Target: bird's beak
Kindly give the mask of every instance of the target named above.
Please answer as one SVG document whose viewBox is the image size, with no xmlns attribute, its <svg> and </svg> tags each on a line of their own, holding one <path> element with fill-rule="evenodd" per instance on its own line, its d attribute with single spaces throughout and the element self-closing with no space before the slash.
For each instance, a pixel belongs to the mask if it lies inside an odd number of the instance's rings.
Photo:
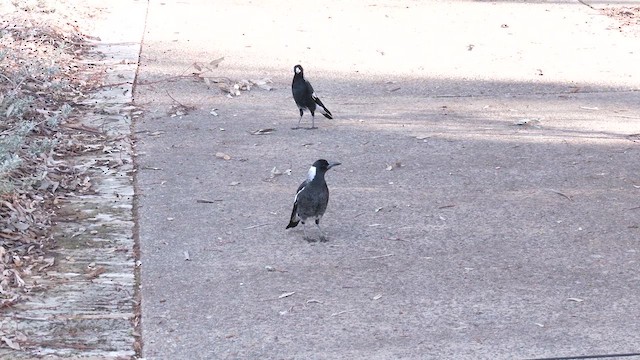
<svg viewBox="0 0 640 360">
<path fill-rule="evenodd" d="M 339 162 L 331 162 L 333 163 L 329 163 L 328 168 L 329 169 L 330 169 L 335 166 L 341 165 L 341 163 Z"/>
</svg>

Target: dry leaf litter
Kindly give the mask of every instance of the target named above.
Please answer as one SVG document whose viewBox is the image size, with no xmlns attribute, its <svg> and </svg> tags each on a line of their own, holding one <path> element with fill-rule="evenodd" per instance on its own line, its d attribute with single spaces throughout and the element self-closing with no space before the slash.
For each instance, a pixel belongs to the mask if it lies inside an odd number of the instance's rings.
<svg viewBox="0 0 640 360">
<path fill-rule="evenodd" d="M 77 163 L 67 160 L 76 155 L 115 151 L 105 144 L 106 137 L 100 129 L 87 127 L 79 123 L 81 104 L 87 98 L 86 94 L 100 85 L 101 71 L 85 58 L 92 47 L 90 37 L 81 33 L 72 19 L 65 18 L 67 3 L 47 1 L 0 3 L 0 309 L 5 309 L 28 299 L 30 293 L 39 290 L 40 285 L 36 279 L 42 277 L 55 261 L 48 251 L 53 245 L 50 230 L 56 219 L 56 212 L 67 197 L 92 193 L 92 180 L 87 174 L 87 170 L 99 168 L 107 172 L 121 165 L 117 162 L 101 162 Z M 25 335 L 16 329 L 0 326 L 0 346 L 18 350 L 27 339 Z M 98 266 L 86 276 L 97 277 L 104 269 Z"/>
</svg>

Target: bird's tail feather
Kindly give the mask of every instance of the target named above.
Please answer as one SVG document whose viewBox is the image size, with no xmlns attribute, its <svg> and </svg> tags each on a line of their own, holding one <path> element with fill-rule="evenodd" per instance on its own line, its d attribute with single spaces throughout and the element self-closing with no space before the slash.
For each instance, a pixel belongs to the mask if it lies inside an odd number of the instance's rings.
<svg viewBox="0 0 640 360">
<path fill-rule="evenodd" d="M 333 117 L 330 111 L 326 108 L 322 102 L 318 97 L 314 97 L 314 102 L 319 106 L 322 108 L 321 112 L 323 116 L 324 116 L 329 119 L 333 119 Z"/>
<path fill-rule="evenodd" d="M 297 226 L 300 221 L 300 219 L 297 215 L 297 201 L 296 201 L 292 210 L 292 215 L 291 213 L 290 221 L 286 228 L 287 229 L 292 228 Z"/>
</svg>

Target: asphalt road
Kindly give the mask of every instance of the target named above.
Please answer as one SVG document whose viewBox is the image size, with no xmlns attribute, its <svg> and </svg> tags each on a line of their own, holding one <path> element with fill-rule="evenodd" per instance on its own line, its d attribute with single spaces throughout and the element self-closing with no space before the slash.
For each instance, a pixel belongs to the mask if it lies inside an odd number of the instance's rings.
<svg viewBox="0 0 640 360">
<path fill-rule="evenodd" d="M 138 222 L 141 268 L 143 357 L 150 359 L 506 359 L 640 352 L 640 244 L 640 171 L 640 78 L 637 34 L 579 1 L 431 1 L 319 2 L 150 1 L 134 100 L 146 113 L 134 123 L 137 170 Z M 332 197 L 323 223 L 329 242 L 308 244 L 299 229 L 285 231 L 295 191 L 311 163 L 320 158 L 343 162 L 326 175 Z M 292 130 L 298 119 L 290 88 L 293 65 L 303 64 L 308 78 L 336 119 L 316 118 L 317 130 Z M 219 89 L 219 83 L 271 79 L 270 92 L 255 86 L 231 98 Z M 222 57 L 218 67 L 206 70 L 203 65 Z M 274 129 L 262 135 L 251 134 L 260 129 Z"/>
</svg>

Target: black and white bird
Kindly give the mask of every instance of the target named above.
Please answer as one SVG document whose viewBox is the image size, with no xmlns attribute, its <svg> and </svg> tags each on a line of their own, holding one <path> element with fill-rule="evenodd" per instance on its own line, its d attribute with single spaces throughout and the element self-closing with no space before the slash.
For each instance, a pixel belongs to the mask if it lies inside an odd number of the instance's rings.
<svg viewBox="0 0 640 360">
<path fill-rule="evenodd" d="M 315 241 L 307 237 L 306 232 L 306 221 L 310 219 L 314 220 L 320 234 L 320 241 L 327 241 L 320 227 L 319 223 L 327 208 L 329 197 L 329 190 L 325 181 L 325 173 L 333 167 L 342 164 L 338 162 L 329 162 L 323 158 L 313 163 L 308 172 L 307 179 L 298 187 L 289 224 L 287 225 L 286 229 L 292 228 L 297 226 L 299 222 L 302 222 L 304 236 L 307 241 Z"/>
<path fill-rule="evenodd" d="M 304 110 L 308 110 L 311 114 L 312 118 L 312 125 L 310 129 L 316 129 L 315 124 L 315 117 L 314 117 L 316 109 L 319 109 L 323 116 L 329 119 L 333 118 L 331 113 L 324 105 L 321 100 L 317 97 L 311 84 L 304 77 L 304 71 L 301 65 L 294 65 L 294 75 L 292 83 L 292 91 L 295 102 L 299 109 L 300 117 L 298 124 L 294 129 L 299 129 Z"/>
</svg>

